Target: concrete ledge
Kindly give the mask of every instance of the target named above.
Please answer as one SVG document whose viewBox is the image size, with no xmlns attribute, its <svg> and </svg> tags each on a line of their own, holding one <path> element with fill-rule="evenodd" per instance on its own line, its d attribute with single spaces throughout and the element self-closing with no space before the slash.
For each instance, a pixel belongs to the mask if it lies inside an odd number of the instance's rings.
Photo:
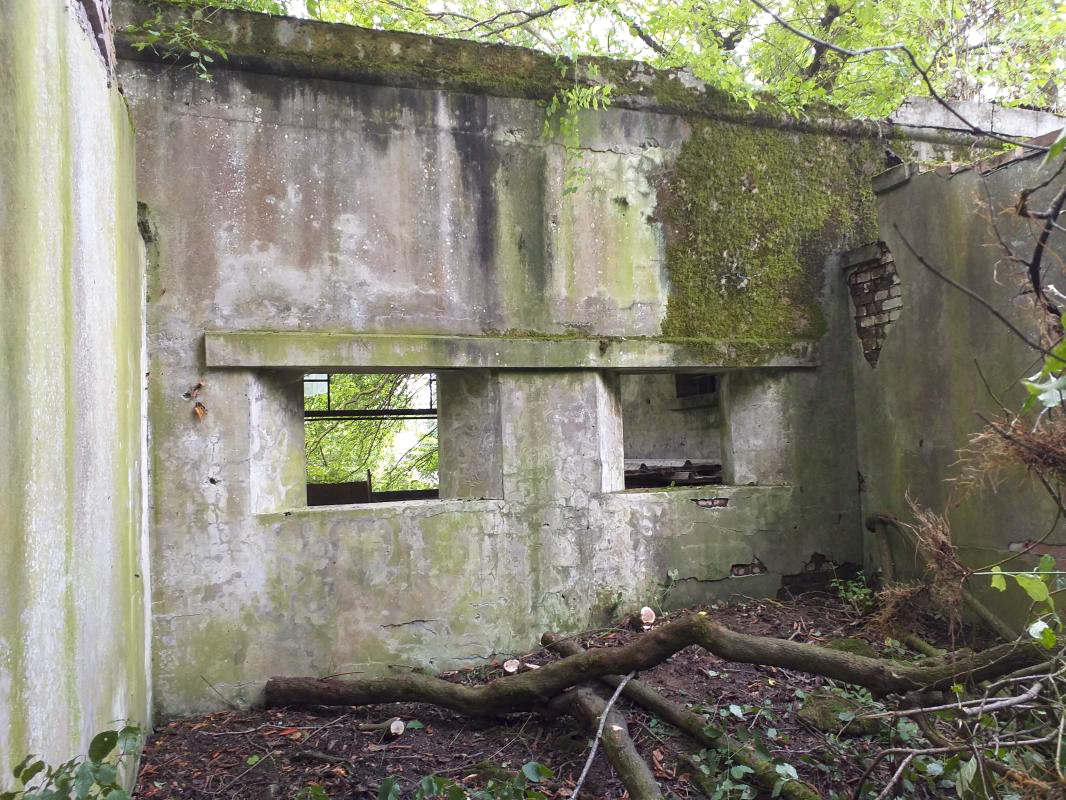
<svg viewBox="0 0 1066 800">
<path fill-rule="evenodd" d="M 217 59 L 214 67 L 296 78 L 321 79 L 417 89 L 435 89 L 546 101 L 576 85 L 611 84 L 613 108 L 700 116 L 747 125 L 880 140 L 915 139 L 967 147 L 995 145 L 964 132 L 931 128 L 913 129 L 891 123 L 850 119 L 842 116 L 796 117 L 783 113 L 772 100 L 764 100 L 754 110 L 682 69 L 656 69 L 637 61 L 602 58 L 558 58 L 532 49 L 395 31 L 385 31 L 251 12 L 219 9 L 196 27 L 203 35 L 225 47 L 226 59 Z M 150 7 L 141 0 L 114 0 L 115 42 L 120 59 L 190 65 L 189 57 L 176 53 L 162 55 L 144 44 L 144 39 L 126 28 L 144 23 L 158 10 L 169 23 L 191 16 L 192 9 L 174 0 L 159 0 Z"/>
<path fill-rule="evenodd" d="M 904 184 L 909 181 L 912 176 L 913 172 L 911 165 L 903 163 L 892 167 L 872 177 L 873 191 L 879 195 L 887 192 Z"/>
<path fill-rule="evenodd" d="M 514 337 L 229 331 L 205 333 L 206 365 L 215 368 L 280 368 L 310 372 L 333 371 L 431 371 L 441 369 L 591 369 L 625 371 L 700 371 L 748 367 L 807 368 L 818 366 L 812 341 L 693 340 L 602 337 Z"/>
</svg>

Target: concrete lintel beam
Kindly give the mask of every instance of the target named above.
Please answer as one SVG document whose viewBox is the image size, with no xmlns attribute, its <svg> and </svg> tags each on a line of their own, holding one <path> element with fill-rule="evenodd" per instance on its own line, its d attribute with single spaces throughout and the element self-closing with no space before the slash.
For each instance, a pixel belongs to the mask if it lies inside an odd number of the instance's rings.
<svg viewBox="0 0 1066 800">
<path fill-rule="evenodd" d="M 432 371 L 442 369 L 587 369 L 625 371 L 694 371 L 723 370 L 748 367 L 771 368 L 809 368 L 818 366 L 813 341 L 692 340 L 607 337 L 520 337 L 364 334 L 244 331 L 217 331 L 204 334 L 207 367 L 292 369 L 306 372 L 345 371 Z"/>
</svg>

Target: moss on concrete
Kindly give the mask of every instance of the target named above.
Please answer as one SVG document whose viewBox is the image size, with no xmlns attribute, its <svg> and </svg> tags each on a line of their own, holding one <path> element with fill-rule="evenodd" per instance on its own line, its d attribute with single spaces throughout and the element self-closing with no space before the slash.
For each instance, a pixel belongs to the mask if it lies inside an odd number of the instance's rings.
<svg viewBox="0 0 1066 800">
<path fill-rule="evenodd" d="M 672 290 L 661 332 L 668 337 L 743 340 L 752 343 L 747 352 L 739 351 L 737 362 L 759 363 L 774 344 L 817 339 L 826 331 L 826 320 L 819 303 L 825 259 L 835 251 L 877 239 L 875 200 L 868 179 L 878 152 L 871 143 L 762 128 L 697 121 L 660 190 L 660 215 L 667 233 L 667 267 Z"/>
<path fill-rule="evenodd" d="M 10 168 L 0 186 L 0 207 L 8 212 L 6 235 L 0 238 L 0 262 L 33 266 L 7 275 L 0 291 L 0 310 L 8 321 L 1 345 L 0 382 L 11 391 L 11 425 L 0 421 L 0 493 L 12 502 L 0 525 L 0 580 L 14 599 L 0 610 L 0 791 L 10 784 L 10 766 L 32 751 L 55 763 L 85 750 L 89 735 L 122 719 L 146 723 L 145 627 L 141 559 L 141 446 L 144 436 L 141 412 L 142 267 L 135 220 L 133 139 L 128 110 L 120 94 L 112 88 L 95 44 L 62 3 L 19 3 L 0 6 L 0 129 L 0 154 Z"/>
</svg>

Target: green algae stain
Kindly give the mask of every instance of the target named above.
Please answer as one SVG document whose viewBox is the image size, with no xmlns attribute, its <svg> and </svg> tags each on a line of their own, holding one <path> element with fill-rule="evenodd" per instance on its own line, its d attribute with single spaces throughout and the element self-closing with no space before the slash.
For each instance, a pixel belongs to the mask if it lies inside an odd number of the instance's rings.
<svg viewBox="0 0 1066 800">
<path fill-rule="evenodd" d="M 759 342 L 819 339 L 826 329 L 826 319 L 819 305 L 825 259 L 834 252 L 877 239 L 874 199 L 868 176 L 876 151 L 876 143 L 717 122 L 697 121 L 674 166 L 660 187 L 659 215 L 667 235 L 667 264 L 671 293 L 662 327 L 663 336 L 702 339 L 739 339 Z"/>
</svg>

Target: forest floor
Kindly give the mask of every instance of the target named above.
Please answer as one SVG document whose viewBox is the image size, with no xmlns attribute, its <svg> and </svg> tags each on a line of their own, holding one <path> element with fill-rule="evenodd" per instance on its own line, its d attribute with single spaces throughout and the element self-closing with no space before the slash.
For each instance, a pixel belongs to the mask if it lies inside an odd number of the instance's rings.
<svg viewBox="0 0 1066 800">
<path fill-rule="evenodd" d="M 472 791 L 491 781 L 507 784 L 528 761 L 543 764 L 554 774 L 536 788 L 551 799 L 569 797 L 588 756 L 589 736 L 575 720 L 517 713 L 498 720 L 477 719 L 425 704 L 394 704 L 353 708 L 276 709 L 218 712 L 162 724 L 147 741 L 134 797 L 146 800 L 177 798 L 377 798 L 383 780 L 394 776 L 406 797 L 425 775 L 442 776 Z M 908 720 L 876 725 L 868 733 L 850 710 L 881 708 L 865 691 L 813 675 L 777 668 L 727 662 L 693 645 L 639 677 L 665 696 L 707 715 L 714 724 L 759 745 L 778 763 L 790 766 L 826 797 L 851 797 L 870 757 L 880 749 L 916 740 L 918 732 Z M 785 601 L 739 597 L 702 609 L 733 630 L 826 645 L 843 639 L 850 650 L 869 648 L 890 658 L 918 658 L 838 598 L 818 592 Z M 705 797 L 707 786 L 718 786 L 722 798 L 770 797 L 746 785 L 743 769 L 732 772 L 720 753 L 704 751 L 690 739 L 621 697 L 617 706 L 625 715 L 638 748 L 654 769 L 664 793 L 679 798 Z M 622 798 L 626 792 L 600 751 L 581 791 L 582 798 Z M 631 641 L 642 634 L 632 630 L 616 628 L 591 631 L 576 638 L 588 647 L 606 647 Z M 911 798 L 953 796 L 952 788 L 938 782 L 933 769 L 925 782 L 899 787 L 899 796 Z M 441 675 L 461 683 L 482 683 L 505 674 L 496 661 L 489 666 Z M 916 632 L 939 646 L 947 646 L 945 624 L 927 615 Z M 402 736 L 359 729 L 360 724 L 379 723 L 396 716 L 408 723 Z M 896 766 L 887 758 L 867 784 L 863 796 L 874 797 Z M 544 664 L 556 657 L 543 649 L 519 656 L 524 664 Z M 700 764 L 713 783 L 697 781 Z"/>
</svg>

